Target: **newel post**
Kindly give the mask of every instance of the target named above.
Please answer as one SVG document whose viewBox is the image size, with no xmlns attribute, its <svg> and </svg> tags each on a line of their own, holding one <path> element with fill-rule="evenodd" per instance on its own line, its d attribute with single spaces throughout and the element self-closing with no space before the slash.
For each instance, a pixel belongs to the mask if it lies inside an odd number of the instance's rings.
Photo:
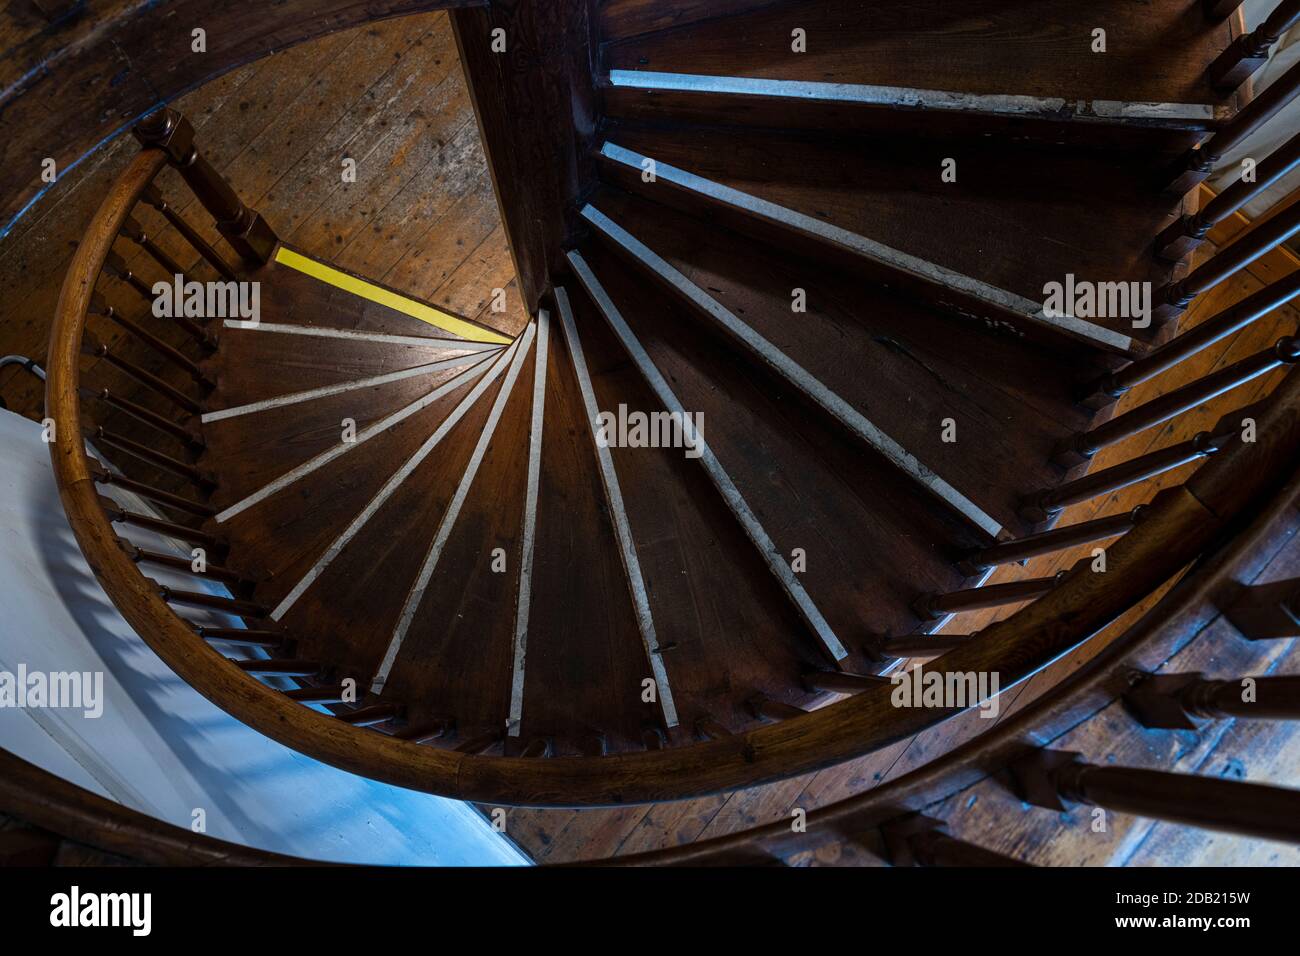
<svg viewBox="0 0 1300 956">
<path fill-rule="evenodd" d="M 269 260 L 278 240 L 276 234 L 259 213 L 244 204 L 233 189 L 196 148 L 193 128 L 189 121 L 174 109 L 163 108 L 142 119 L 133 129 L 133 133 L 143 146 L 162 149 L 203 206 L 215 219 L 218 231 L 247 263 L 254 266 L 264 264 Z"/>
</svg>

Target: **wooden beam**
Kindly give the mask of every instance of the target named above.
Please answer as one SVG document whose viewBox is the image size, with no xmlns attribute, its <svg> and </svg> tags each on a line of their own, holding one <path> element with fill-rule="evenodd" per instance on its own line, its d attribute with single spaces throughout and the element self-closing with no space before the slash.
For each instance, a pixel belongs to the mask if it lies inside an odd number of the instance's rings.
<svg viewBox="0 0 1300 956">
<path fill-rule="evenodd" d="M 549 284 L 549 272 L 564 268 L 564 252 L 583 228 L 575 210 L 595 185 L 595 164 L 591 146 L 598 111 L 594 81 L 594 45 L 587 3 L 580 0 L 500 0 L 487 9 L 459 9 L 451 12 L 451 21 L 475 109 L 482 140 L 526 309 L 534 313 Z"/>
</svg>

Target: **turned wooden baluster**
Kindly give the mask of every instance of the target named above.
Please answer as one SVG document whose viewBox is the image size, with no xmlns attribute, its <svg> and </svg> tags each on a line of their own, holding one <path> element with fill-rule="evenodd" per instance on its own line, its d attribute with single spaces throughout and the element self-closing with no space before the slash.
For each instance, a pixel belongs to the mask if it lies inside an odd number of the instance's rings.
<svg viewBox="0 0 1300 956">
<path fill-rule="evenodd" d="M 91 468 L 93 481 L 103 484 L 108 484 L 130 491 L 156 503 L 205 519 L 217 514 L 216 508 L 152 486 L 120 474 L 113 473 L 94 462 Z"/>
<path fill-rule="evenodd" d="M 1058 447 L 1053 460 L 1063 467 L 1072 467 L 1090 458 L 1101 449 L 1170 419 L 1236 387 L 1286 364 L 1293 364 L 1300 359 L 1300 341 L 1290 336 L 1282 338 L 1273 346 L 1234 364 L 1154 399 L 1089 431 L 1067 440 Z"/>
<path fill-rule="evenodd" d="M 251 583 L 236 571 L 215 564 L 205 563 L 202 571 L 195 571 L 193 560 L 187 555 L 168 554 L 143 549 L 124 539 L 120 539 L 119 544 L 135 564 L 151 564 L 206 579 L 215 580 L 237 589 L 251 588 Z"/>
<path fill-rule="evenodd" d="M 149 515 L 143 515 L 125 510 L 110 499 L 101 496 L 100 501 L 106 515 L 111 522 L 125 524 L 151 531 L 201 547 L 214 556 L 225 552 L 225 544 L 215 537 L 205 532 Z"/>
<path fill-rule="evenodd" d="M 949 650 L 955 649 L 968 643 L 977 635 L 973 634 L 937 634 L 933 635 L 912 635 L 895 638 L 888 638 L 878 635 L 871 636 L 864 642 L 863 651 L 870 658 L 877 661 L 884 661 L 917 657 L 936 657 Z"/>
<path fill-rule="evenodd" d="M 80 351 L 85 355 L 102 359 L 146 387 L 169 400 L 185 412 L 196 414 L 201 411 L 201 404 L 151 373 L 118 356 L 107 344 L 99 343 L 87 334 L 83 339 Z"/>
<path fill-rule="evenodd" d="M 853 694 L 876 687 L 889 685 L 893 682 L 888 678 L 875 675 L 865 675 L 849 673 L 816 671 L 804 674 L 802 679 L 805 688 L 811 692 L 827 692 L 841 694 Z"/>
<path fill-rule="evenodd" d="M 1011 766 L 1011 778 L 1018 795 L 1026 802 L 1058 812 L 1066 812 L 1073 801 L 1125 813 L 1208 829 L 1294 843 L 1300 842 L 1300 791 L 1264 785 L 1181 773 L 1086 764 L 1077 753 L 1040 749 Z"/>
<path fill-rule="evenodd" d="M 1154 308 L 1152 314 L 1153 323 L 1162 324 L 1182 314 L 1196 297 L 1212 288 L 1300 232 L 1300 203 L 1296 203 L 1238 237 L 1230 245 L 1218 252 L 1185 277 L 1161 288 L 1153 296 Z"/>
<path fill-rule="evenodd" d="M 1038 556 L 1126 533 L 1139 521 L 1145 506 L 1138 506 L 1129 512 L 1096 519 L 1050 530 L 993 545 L 975 552 L 958 563 L 959 570 L 970 577 L 997 565 L 1020 562 Z"/>
<path fill-rule="evenodd" d="M 355 726 L 368 727 L 400 718 L 402 714 L 402 709 L 400 705 L 388 703 L 378 703 L 335 714 L 336 718 L 345 723 Z"/>
<path fill-rule="evenodd" d="M 1300 579 L 1290 579 L 1259 585 L 1244 587 L 1223 610 L 1224 615 L 1243 637 L 1249 640 L 1262 640 L 1300 636 Z"/>
<path fill-rule="evenodd" d="M 455 722 L 449 718 L 439 718 L 421 724 L 400 729 L 392 734 L 395 738 L 421 744 L 450 735 L 455 729 Z"/>
<path fill-rule="evenodd" d="M 1052 590 L 1066 571 L 1053 576 L 1006 583 L 955 591 L 944 594 L 926 594 L 916 599 L 912 606 L 918 617 L 936 619 L 950 613 L 989 608 L 1035 599 Z"/>
<path fill-rule="evenodd" d="M 1283 0 L 1256 30 L 1238 38 L 1219 56 L 1209 69 L 1209 77 L 1213 86 L 1222 93 L 1231 93 L 1267 60 L 1270 49 L 1282 35 L 1300 20 L 1300 0 Z"/>
<path fill-rule="evenodd" d="M 176 276 L 184 277 L 184 271 L 178 262 L 158 246 L 138 221 L 129 216 L 118 233 L 141 247 L 165 272 L 169 280 Z"/>
<path fill-rule="evenodd" d="M 268 608 L 251 601 L 225 597 L 205 592 L 196 592 L 181 590 L 159 584 L 151 579 L 147 579 L 162 599 L 171 603 L 219 611 L 236 616 L 263 619 L 269 616 Z"/>
<path fill-rule="evenodd" d="M 747 700 L 746 705 L 755 718 L 763 720 L 785 720 L 807 715 L 808 711 L 780 701 L 774 700 L 761 693 Z"/>
<path fill-rule="evenodd" d="M 1124 696 L 1125 705 L 1140 723 L 1149 728 L 1174 729 L 1197 729 L 1197 719 L 1243 718 L 1247 719 L 1286 720 L 1300 719 L 1300 676 L 1253 677 L 1230 680 L 1210 680 L 1198 673 L 1152 675 L 1143 679 Z"/>
<path fill-rule="evenodd" d="M 1249 202 L 1260 195 L 1300 165 L 1300 134 L 1293 137 L 1257 165 L 1254 179 L 1250 181 L 1240 178 L 1213 198 L 1195 215 L 1185 216 L 1162 231 L 1155 241 L 1155 251 L 1157 256 L 1168 261 L 1177 261 L 1199 246 L 1213 228 L 1241 209 Z"/>
<path fill-rule="evenodd" d="M 175 110 L 163 108 L 144 118 L 133 129 L 134 135 L 146 147 L 162 149 L 203 206 L 214 218 L 218 230 L 240 257 L 251 266 L 263 265 L 270 260 L 278 240 L 274 232 L 259 213 L 245 206 L 233 189 L 195 147 L 193 126 Z"/>
<path fill-rule="evenodd" d="M 128 285 L 151 305 L 154 300 L 151 286 L 130 270 L 121 256 L 114 252 L 110 251 L 105 261 L 104 271 Z M 175 315 L 170 319 L 180 326 L 208 352 L 216 351 L 217 346 L 216 339 L 191 319 L 182 315 Z"/>
<path fill-rule="evenodd" d="M 84 437 L 93 441 L 98 447 L 113 447 L 164 471 L 177 476 L 191 483 L 205 493 L 210 493 L 216 485 L 196 467 L 100 427 L 88 427 L 82 430 Z"/>
<path fill-rule="evenodd" d="M 216 386 L 204 376 L 198 364 L 180 352 L 120 313 L 112 306 L 108 304 L 102 295 L 97 293 L 92 296 L 91 302 L 87 310 L 88 314 L 102 316 L 120 327 L 132 337 L 146 345 L 152 350 L 173 365 L 185 371 L 190 378 L 203 389 L 210 390 Z"/>
<path fill-rule="evenodd" d="M 1230 441 L 1231 434 L 1214 435 L 1204 430 L 1186 441 L 1142 455 L 1111 467 L 1087 474 L 1073 481 L 1026 496 L 1017 511 L 1023 519 L 1031 523 L 1045 522 L 1068 506 L 1103 495 L 1159 475 L 1183 465 L 1215 454 Z"/>
<path fill-rule="evenodd" d="M 96 401 L 136 419 L 180 441 L 190 451 L 196 453 L 203 451 L 205 444 L 201 436 L 181 423 L 175 422 L 153 411 L 115 394 L 107 388 L 97 389 L 81 386 L 78 391 L 80 396 L 87 401 Z"/>
<path fill-rule="evenodd" d="M 1296 64 L 1276 80 L 1225 123 L 1209 140 L 1184 154 L 1167 174 L 1169 192 L 1182 195 L 1210 177 L 1224 156 L 1259 129 L 1288 105 L 1300 89 L 1300 64 Z"/>
<path fill-rule="evenodd" d="M 145 189 L 141 197 L 142 201 L 156 210 L 164 217 L 215 270 L 225 280 L 233 280 L 237 277 L 234 271 L 219 254 L 185 219 L 175 212 L 165 200 L 155 183 L 150 183 Z"/>
<path fill-rule="evenodd" d="M 1296 271 L 1249 296 L 1181 334 L 1139 359 L 1090 383 L 1081 390 L 1081 402 L 1089 408 L 1099 409 L 1111 403 L 1135 386 L 1165 371 L 1206 348 L 1247 326 L 1300 294 L 1300 271 Z"/>
<path fill-rule="evenodd" d="M 1031 865 L 960 840 L 943 831 L 944 822 L 917 813 L 883 824 L 880 829 L 889 863 L 894 866 L 949 867 L 1018 867 Z"/>
<path fill-rule="evenodd" d="M 295 659 L 266 659 L 262 660 L 238 660 L 232 661 L 239 669 L 250 675 L 289 678 L 303 678 L 314 677 L 322 672 L 321 665 L 315 662 Z"/>
</svg>

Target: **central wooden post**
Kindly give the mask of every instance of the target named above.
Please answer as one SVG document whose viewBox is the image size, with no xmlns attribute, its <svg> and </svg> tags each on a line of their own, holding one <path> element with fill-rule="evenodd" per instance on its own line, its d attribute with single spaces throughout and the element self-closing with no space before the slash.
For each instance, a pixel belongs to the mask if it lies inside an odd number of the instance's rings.
<svg viewBox="0 0 1300 956">
<path fill-rule="evenodd" d="M 576 211 L 596 183 L 593 147 L 597 113 L 594 75 L 596 46 L 586 0 L 500 0 L 488 8 L 454 9 L 450 15 L 524 301 L 529 312 L 535 312 L 550 283 L 549 275 L 566 267 L 563 254 L 582 230 Z"/>
</svg>

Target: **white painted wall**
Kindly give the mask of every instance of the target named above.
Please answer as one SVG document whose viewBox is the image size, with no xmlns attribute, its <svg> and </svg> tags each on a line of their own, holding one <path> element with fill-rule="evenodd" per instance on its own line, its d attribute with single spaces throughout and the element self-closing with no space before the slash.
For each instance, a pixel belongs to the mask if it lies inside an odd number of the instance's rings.
<svg viewBox="0 0 1300 956">
<path fill-rule="evenodd" d="M 104 715 L 94 720 L 77 710 L 0 708 L 0 746 L 87 789 L 187 829 L 196 808 L 203 808 L 209 835 L 250 846 L 311 858 L 345 862 L 405 865 L 520 865 L 529 862 L 470 805 L 384 785 L 339 771 L 268 740 L 209 703 L 170 671 L 120 617 L 92 576 L 74 540 L 56 492 L 48 452 L 37 423 L 0 410 L 0 670 L 97 671 L 104 673 Z M 159 537 L 130 530 L 128 536 L 139 545 L 156 550 L 175 546 Z M 193 590 L 192 577 L 171 579 Z"/>
</svg>

